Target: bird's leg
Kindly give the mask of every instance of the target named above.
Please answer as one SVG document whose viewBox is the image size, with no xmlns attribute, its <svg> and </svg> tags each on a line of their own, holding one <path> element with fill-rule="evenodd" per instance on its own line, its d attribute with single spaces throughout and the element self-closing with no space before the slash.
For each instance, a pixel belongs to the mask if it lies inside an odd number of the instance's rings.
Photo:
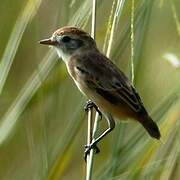
<svg viewBox="0 0 180 180">
<path fill-rule="evenodd" d="M 112 116 L 110 115 L 112 114 L 108 114 L 107 113 L 106 118 L 108 122 L 108 129 L 107 129 L 98 137 L 89 145 L 86 146 L 85 152 L 85 156 L 84 157 L 86 162 L 87 155 L 89 154 L 89 153 L 91 149 L 96 149 L 97 146 L 96 145 L 99 141 L 113 130 L 115 126 L 115 122 Z"/>
<path fill-rule="evenodd" d="M 102 118 L 102 113 L 101 112 L 95 103 L 90 100 L 89 99 L 86 103 L 85 107 L 84 108 L 84 109 L 86 113 L 89 109 L 94 108 L 95 108 L 95 109 L 98 113 L 100 117 L 101 120 Z M 85 145 L 85 156 L 84 154 L 85 162 L 87 157 L 87 156 L 89 152 L 86 153 L 86 152 L 89 147 L 89 145 Z M 94 144 L 93 148 L 95 151 L 95 153 L 99 153 L 100 152 L 99 148 L 95 145 Z"/>
<path fill-rule="evenodd" d="M 95 109 L 98 113 L 100 117 L 101 120 L 102 118 L 102 114 L 98 107 L 95 103 L 90 100 L 89 99 L 86 103 L 85 107 L 84 108 L 85 112 L 86 112 L 91 108 L 95 108 Z"/>
</svg>

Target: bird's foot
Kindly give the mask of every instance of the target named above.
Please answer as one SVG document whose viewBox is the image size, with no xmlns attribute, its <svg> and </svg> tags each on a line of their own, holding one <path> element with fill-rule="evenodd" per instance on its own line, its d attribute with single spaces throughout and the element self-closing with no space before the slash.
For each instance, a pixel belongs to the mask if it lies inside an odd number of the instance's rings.
<svg viewBox="0 0 180 180">
<path fill-rule="evenodd" d="M 86 103 L 85 107 L 84 108 L 85 112 L 86 112 L 91 108 L 95 108 L 95 109 L 98 113 L 100 117 L 101 120 L 102 118 L 102 114 L 98 107 L 95 103 L 90 100 L 89 99 Z"/>
<path fill-rule="evenodd" d="M 92 148 L 93 149 L 95 150 L 95 153 L 99 153 L 100 151 L 101 150 L 97 147 L 96 143 L 92 143 L 89 145 L 85 145 L 85 150 L 84 155 L 85 163 L 87 159 L 87 156 L 90 152 Z"/>
</svg>

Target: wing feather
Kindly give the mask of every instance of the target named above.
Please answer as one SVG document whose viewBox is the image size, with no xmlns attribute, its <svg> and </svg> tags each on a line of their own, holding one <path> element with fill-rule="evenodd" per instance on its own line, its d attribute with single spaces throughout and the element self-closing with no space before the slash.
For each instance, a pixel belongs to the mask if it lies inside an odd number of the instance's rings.
<svg viewBox="0 0 180 180">
<path fill-rule="evenodd" d="M 124 74 L 124 73 L 117 68 L 117 66 L 112 63 L 109 59 L 98 52 L 98 53 L 85 54 L 83 58 L 79 59 L 78 68 L 83 72 L 87 72 L 85 73 L 86 75 L 85 80 L 88 87 L 94 90 L 105 99 L 110 102 L 117 105 L 120 104 L 125 104 L 129 106 L 132 110 L 138 113 L 145 109 L 144 108 L 141 100 L 138 94 L 128 79 Z"/>
</svg>

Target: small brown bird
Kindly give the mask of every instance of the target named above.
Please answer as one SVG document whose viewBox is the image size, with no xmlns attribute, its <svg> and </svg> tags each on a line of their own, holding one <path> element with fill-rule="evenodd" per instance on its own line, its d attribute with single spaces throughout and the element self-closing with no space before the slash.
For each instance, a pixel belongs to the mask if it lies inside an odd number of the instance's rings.
<svg viewBox="0 0 180 180">
<path fill-rule="evenodd" d="M 151 118 L 148 114 L 137 92 L 123 72 L 120 70 L 118 68 L 115 64 L 99 51 L 94 40 L 89 34 L 78 28 L 74 27 L 64 27 L 55 31 L 49 39 L 46 39 L 39 42 L 42 44 L 54 46 L 60 58 L 62 58 L 66 65 L 68 71 L 70 75 L 81 92 L 85 95 L 96 104 L 107 119 L 109 128 L 103 133 L 88 147 L 88 152 L 91 148 L 95 148 L 97 143 L 98 142 L 115 127 L 115 122 L 113 116 L 119 118 L 120 120 L 130 118 L 135 120 L 141 124 L 147 131 L 152 138 L 160 139 L 160 132 L 157 125 Z"/>
</svg>

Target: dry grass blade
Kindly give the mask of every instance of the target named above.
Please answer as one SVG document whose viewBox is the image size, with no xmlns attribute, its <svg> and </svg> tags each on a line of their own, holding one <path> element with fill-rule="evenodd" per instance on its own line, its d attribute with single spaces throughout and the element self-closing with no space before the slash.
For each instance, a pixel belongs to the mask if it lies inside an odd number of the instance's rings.
<svg viewBox="0 0 180 180">
<path fill-rule="evenodd" d="M 134 40 L 135 42 L 134 37 L 134 21 L 135 7 L 134 8 L 135 4 L 134 0 L 132 0 L 131 11 L 131 81 L 133 85 L 134 83 Z"/>
<path fill-rule="evenodd" d="M 0 29 L 1 41 L 0 50 L 2 59 L 0 66 L 0 90 L 1 94 L 0 123 L 0 162 L 0 179 L 42 179 L 57 180 L 82 179 L 85 175 L 85 164 L 83 158 L 83 153 L 85 141 L 86 129 L 82 107 L 85 101 L 70 79 L 67 74 L 64 64 L 56 63 L 55 53 L 45 47 L 38 46 L 36 41 L 42 37 L 48 35 L 59 26 L 75 25 L 90 32 L 91 26 L 90 19 L 92 11 L 92 1 L 69 0 L 55 1 L 51 2 L 38 0 L 20 0 L 13 2 L 2 0 L 0 8 L 0 18 L 3 25 Z M 152 0 L 142 0 L 134 1 L 134 15 L 132 19 L 132 1 L 118 0 L 98 0 L 97 5 L 97 44 L 100 49 L 104 46 L 105 55 L 109 45 L 110 58 L 125 72 L 131 77 L 131 62 L 133 58 L 134 72 L 134 83 L 142 99 L 145 106 L 152 117 L 157 123 L 161 131 L 163 144 L 152 140 L 141 126 L 134 122 L 126 123 L 118 123 L 114 131 L 99 144 L 101 151 L 100 155 L 96 156 L 93 171 L 92 179 L 102 180 L 106 179 L 111 180 L 159 179 L 178 179 L 180 175 L 179 162 L 179 125 L 180 89 L 179 78 L 180 72 L 178 66 L 180 44 L 177 40 L 179 36 L 179 17 L 180 2 L 176 1 L 169 2 L 162 0 L 158 1 Z M 166 57 L 168 61 L 172 60 L 172 67 L 164 59 L 165 55 L 175 55 Z M 106 122 L 102 121 L 102 127 L 106 128 Z M 134 33 L 134 37 L 131 41 L 132 33 Z M 132 45 L 134 54 L 131 54 Z"/>
<path fill-rule="evenodd" d="M 55 55 L 54 51 L 49 51 L 39 66 L 39 70 L 34 72 L 31 77 L 24 86 L 17 97 L 9 108 L 5 115 L 2 117 L 0 127 L 0 145 L 3 143 L 11 132 L 19 117 L 24 110 L 26 106 L 37 90 L 40 86 L 42 82 L 47 76 L 49 72 L 52 68 L 54 65 L 56 61 L 53 61 L 54 57 L 55 59 Z"/>
<path fill-rule="evenodd" d="M 114 0 L 113 3 L 113 7 L 112 5 L 111 15 L 112 13 L 113 15 L 113 10 L 114 12 L 114 14 L 112 22 L 111 21 L 112 17 L 111 19 L 112 15 L 111 16 L 110 14 L 110 18 L 109 22 L 107 34 L 106 36 L 108 36 L 109 33 L 109 38 L 108 45 L 106 53 L 107 58 L 108 57 L 110 57 L 110 54 L 113 43 L 113 39 L 116 28 L 118 24 L 119 19 L 122 13 L 123 8 L 125 0 L 118 0 L 116 4 Z M 108 38 L 105 38 L 105 40 L 104 49 L 107 41 L 106 40 Z M 115 6 L 116 7 L 115 11 L 114 11 Z"/>
<path fill-rule="evenodd" d="M 173 2 L 171 2 L 171 7 L 173 15 L 174 20 L 176 24 L 176 27 L 178 35 L 180 36 L 180 22 L 178 18 L 177 12 L 175 6 Z"/>
<path fill-rule="evenodd" d="M 0 63 L 0 75 L 1 73 L 0 80 L 0 95 L 2 91 L 7 77 L 11 67 L 13 61 L 17 50 L 21 41 L 21 39 L 26 28 L 31 19 L 32 19 L 38 10 L 39 7 L 41 3 L 41 0 L 29 0 L 26 4 L 25 8 L 22 11 L 18 17 L 10 35 L 9 40 L 6 47 Z"/>
</svg>

